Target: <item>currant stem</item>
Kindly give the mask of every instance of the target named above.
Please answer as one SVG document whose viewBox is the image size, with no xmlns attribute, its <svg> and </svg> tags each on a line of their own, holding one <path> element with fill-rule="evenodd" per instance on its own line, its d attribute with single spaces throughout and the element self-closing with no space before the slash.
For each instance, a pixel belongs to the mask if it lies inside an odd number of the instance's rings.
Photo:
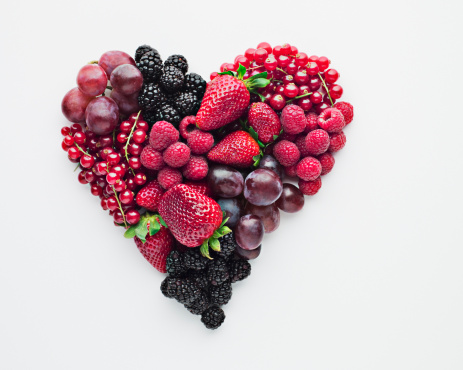
<svg viewBox="0 0 463 370">
<path fill-rule="evenodd" d="M 304 94 L 303 95 L 297 96 L 289 100 L 287 100 L 287 103 L 297 99 L 305 97 L 310 95 L 314 93 L 312 92 Z"/>
<path fill-rule="evenodd" d="M 90 156 L 90 154 L 86 152 L 76 143 L 73 144 L 83 153 L 89 156 Z"/>
<path fill-rule="evenodd" d="M 118 204 L 119 208 L 119 209 L 121 212 L 123 217 L 125 228 L 128 229 L 128 226 L 126 222 L 125 215 L 124 211 L 123 210 L 120 202 L 116 191 L 113 184 L 111 187 L 114 193 L 114 195 Z"/>
<path fill-rule="evenodd" d="M 124 151 L 127 162 L 129 163 L 129 160 L 127 150 L 130 140 L 133 135 L 133 133 L 138 122 L 139 117 L 141 113 L 141 110 L 140 110 L 137 115 L 134 123 L 131 130 L 125 146 L 124 147 Z M 134 171 L 129 164 L 129 168 L 131 169 L 133 175 L 135 175 Z"/>
<path fill-rule="evenodd" d="M 288 73 L 282 69 L 278 67 L 276 69 L 282 72 L 287 75 Z"/>
<path fill-rule="evenodd" d="M 318 75 L 320 78 L 325 89 L 325 90 L 327 93 L 332 106 L 334 105 L 330 94 L 329 89 L 328 89 L 324 79 L 323 78 L 319 72 Z"/>
</svg>

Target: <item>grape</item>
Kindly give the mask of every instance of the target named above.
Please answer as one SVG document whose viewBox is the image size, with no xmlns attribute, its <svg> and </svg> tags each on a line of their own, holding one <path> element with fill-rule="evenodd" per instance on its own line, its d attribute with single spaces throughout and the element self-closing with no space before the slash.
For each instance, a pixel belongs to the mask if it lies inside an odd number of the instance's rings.
<svg viewBox="0 0 463 370">
<path fill-rule="evenodd" d="M 94 97 L 100 95 L 105 91 L 107 84 L 107 77 L 105 71 L 99 66 L 95 64 L 88 64 L 83 67 L 79 70 L 77 77 L 77 84 L 80 90 L 86 95 Z"/>
<path fill-rule="evenodd" d="M 264 225 L 265 233 L 270 233 L 276 230 L 280 223 L 280 215 L 279 210 L 275 203 L 267 206 L 256 206 L 250 203 L 248 203 L 245 208 L 245 214 L 251 214 L 260 217 Z"/>
<path fill-rule="evenodd" d="M 246 178 L 244 189 L 244 196 L 251 204 L 262 206 L 271 204 L 278 199 L 282 192 L 282 181 L 275 172 L 267 169 L 257 169 L 249 174 Z"/>
<path fill-rule="evenodd" d="M 229 220 L 225 224 L 226 226 L 231 227 L 235 227 L 243 212 L 241 203 L 238 199 L 234 198 L 221 198 L 216 201 L 225 213 L 225 218 L 229 217 Z"/>
<path fill-rule="evenodd" d="M 124 64 L 130 64 L 135 66 L 135 62 L 133 58 L 125 52 L 119 51 L 108 51 L 101 56 L 98 65 L 102 67 L 105 71 L 108 77 L 110 77 L 113 70 L 117 67 Z"/>
<path fill-rule="evenodd" d="M 89 103 L 93 98 L 85 95 L 80 91 L 78 86 L 67 92 L 62 101 L 62 112 L 67 119 L 72 122 L 78 123 L 85 122 L 85 112 L 86 108 Z"/>
<path fill-rule="evenodd" d="M 138 92 L 132 95 L 126 96 L 115 90 L 112 90 L 110 97 L 115 101 L 119 108 L 121 114 L 128 116 L 133 113 L 139 111 L 140 109 L 138 102 Z"/>
<path fill-rule="evenodd" d="M 244 181 L 243 177 L 240 172 L 236 170 L 231 167 L 222 165 L 216 165 L 211 168 L 208 173 L 207 180 L 209 186 L 211 190 L 216 196 L 226 198 L 232 198 L 242 193 L 244 185 Z"/>
<path fill-rule="evenodd" d="M 283 183 L 283 191 L 280 197 L 276 202 L 276 204 L 283 212 L 293 213 L 297 212 L 303 208 L 305 202 L 303 193 L 294 185 L 289 183 Z"/>
<path fill-rule="evenodd" d="M 88 128 L 92 131 L 98 135 L 105 135 L 111 133 L 118 124 L 119 116 L 119 109 L 116 103 L 113 99 L 106 97 L 98 97 L 89 103 L 85 112 L 85 119 L 87 123 Z"/>
<path fill-rule="evenodd" d="M 261 244 L 264 234 L 264 226 L 262 221 L 259 216 L 251 215 L 246 215 L 241 217 L 236 226 L 234 235 L 237 243 L 241 248 L 248 250 L 252 250 L 257 248 Z"/>
<path fill-rule="evenodd" d="M 271 170 L 275 172 L 280 178 L 280 179 L 283 178 L 283 168 L 279 162 L 271 155 L 264 155 L 259 163 L 259 167 L 257 168 L 262 168 Z"/>
<path fill-rule="evenodd" d="M 235 253 L 242 258 L 247 260 L 251 260 L 257 258 L 260 254 L 262 245 L 260 245 L 255 249 L 251 250 L 247 250 L 242 248 L 238 246 L 235 247 Z"/>
<path fill-rule="evenodd" d="M 124 95 L 131 95 L 138 92 L 141 88 L 143 84 L 143 78 L 141 73 L 138 68 L 130 64 L 123 64 L 114 69 L 111 74 L 110 79 L 112 87 L 120 93 Z"/>
</svg>

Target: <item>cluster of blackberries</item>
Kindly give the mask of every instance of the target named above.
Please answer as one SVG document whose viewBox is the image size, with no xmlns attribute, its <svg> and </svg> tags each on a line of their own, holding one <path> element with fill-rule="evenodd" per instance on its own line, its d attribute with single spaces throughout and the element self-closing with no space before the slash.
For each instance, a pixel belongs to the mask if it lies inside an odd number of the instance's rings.
<svg viewBox="0 0 463 370">
<path fill-rule="evenodd" d="M 251 272 L 251 266 L 248 261 L 239 258 L 234 252 L 237 245 L 232 232 L 219 239 L 221 247 L 221 252 L 213 252 L 212 261 L 202 256 L 198 248 L 188 248 L 185 252 L 173 251 L 167 257 L 166 266 L 168 277 L 161 283 L 161 291 L 167 298 L 174 298 L 181 303 L 192 313 L 201 316 L 201 320 L 208 329 L 216 329 L 222 324 L 225 318 L 225 314 L 221 307 L 230 301 L 232 294 L 232 283 L 242 280 L 249 276 Z"/>
<path fill-rule="evenodd" d="M 183 117 L 196 114 L 199 108 L 206 89 L 206 82 L 200 75 L 193 73 L 187 74 L 188 68 L 188 64 L 186 58 L 181 55 L 172 55 L 163 63 L 159 52 L 147 45 L 142 45 L 136 50 L 135 59 L 138 68 L 142 73 L 144 81 L 143 88 L 139 91 L 138 101 L 141 108 L 144 119 L 151 124 L 162 120 L 167 121 L 177 126 Z"/>
</svg>

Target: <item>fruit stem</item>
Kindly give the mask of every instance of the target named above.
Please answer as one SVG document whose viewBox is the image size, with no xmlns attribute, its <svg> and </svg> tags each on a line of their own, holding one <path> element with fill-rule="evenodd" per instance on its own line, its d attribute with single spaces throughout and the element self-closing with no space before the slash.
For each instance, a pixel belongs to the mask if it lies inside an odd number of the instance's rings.
<svg viewBox="0 0 463 370">
<path fill-rule="evenodd" d="M 308 96 L 314 93 L 312 92 L 308 93 L 306 93 L 302 95 L 298 96 L 295 97 L 289 100 L 287 100 L 287 103 L 293 101 L 293 100 Z"/>
<path fill-rule="evenodd" d="M 76 143 L 73 144 L 83 153 L 89 156 L 90 156 L 90 154 L 86 152 Z"/>
<path fill-rule="evenodd" d="M 282 72 L 287 75 L 288 73 L 282 69 L 278 67 L 276 69 Z"/>
<path fill-rule="evenodd" d="M 141 110 L 140 110 L 137 115 L 134 123 L 131 130 L 125 146 L 124 147 L 124 151 L 127 162 L 129 163 L 129 160 L 127 150 L 130 140 L 133 134 L 135 128 L 138 122 L 139 117 L 141 113 Z M 131 169 L 133 175 L 135 175 L 134 171 L 129 164 L 129 168 Z"/>
<path fill-rule="evenodd" d="M 98 61 L 97 60 L 93 60 L 89 62 L 87 63 L 89 64 L 98 64 Z"/>
<path fill-rule="evenodd" d="M 123 217 L 125 228 L 128 229 L 128 226 L 126 222 L 125 215 L 124 211 L 123 210 L 120 202 L 116 191 L 113 184 L 111 187 L 114 193 L 114 195 L 117 201 L 118 205 Z"/>
<path fill-rule="evenodd" d="M 332 106 L 334 105 L 330 94 L 329 89 L 328 89 L 324 79 L 323 78 L 319 72 L 318 75 L 320 78 L 325 89 L 325 90 L 327 93 Z"/>
</svg>

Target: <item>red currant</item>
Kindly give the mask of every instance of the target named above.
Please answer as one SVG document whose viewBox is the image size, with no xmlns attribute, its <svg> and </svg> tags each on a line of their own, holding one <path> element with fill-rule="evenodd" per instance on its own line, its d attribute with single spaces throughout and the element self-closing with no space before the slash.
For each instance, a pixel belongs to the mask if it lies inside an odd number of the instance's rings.
<svg viewBox="0 0 463 370">
<path fill-rule="evenodd" d="M 128 139 L 128 135 L 126 133 L 122 132 L 120 132 L 117 136 L 116 140 L 118 140 L 116 141 L 122 144 L 126 143 L 127 139 Z"/>
<path fill-rule="evenodd" d="M 239 56 L 236 60 L 235 58 L 235 68 L 237 71 L 240 65 L 241 65 L 246 68 L 249 68 L 250 62 L 247 58 L 243 56 Z"/>
<path fill-rule="evenodd" d="M 308 74 L 312 76 L 317 75 L 319 72 L 319 68 L 317 63 L 313 62 L 309 62 L 306 69 Z"/>
<path fill-rule="evenodd" d="M 299 91 L 298 87 L 293 83 L 290 83 L 286 85 L 284 89 L 284 95 L 289 98 L 293 98 L 297 96 Z"/>
<path fill-rule="evenodd" d="M 87 131 L 87 140 L 86 144 L 88 148 L 88 150 L 92 152 L 96 152 L 98 149 L 98 142 L 96 138 L 89 138 L 88 133 Z"/>
<path fill-rule="evenodd" d="M 74 138 L 72 136 L 68 135 L 63 139 L 64 144 L 68 146 L 72 146 L 74 143 Z"/>
<path fill-rule="evenodd" d="M 330 64 L 330 60 L 326 57 L 325 56 L 321 56 L 316 63 L 318 64 L 320 71 L 324 71 L 328 68 Z"/>
<path fill-rule="evenodd" d="M 96 175 L 101 176 L 106 175 L 108 167 L 106 162 L 98 162 L 94 168 L 94 171 Z"/>
<path fill-rule="evenodd" d="M 71 125 L 70 128 L 71 133 L 74 134 L 78 132 L 81 132 L 82 130 L 82 126 L 80 125 L 81 124 L 75 123 Z"/>
<path fill-rule="evenodd" d="M 324 75 L 325 81 L 328 83 L 334 83 L 338 80 L 339 76 L 339 73 L 334 69 L 330 69 L 326 71 Z"/>
<path fill-rule="evenodd" d="M 295 60 L 295 64 L 300 67 L 303 66 L 305 66 L 308 62 L 308 58 L 307 54 L 303 53 L 299 53 L 298 55 L 297 53 Z"/>
<path fill-rule="evenodd" d="M 97 185 L 98 184 L 94 184 L 92 185 L 91 186 L 91 194 L 95 196 L 99 196 L 103 194 L 103 188 Z"/>
<path fill-rule="evenodd" d="M 275 87 L 274 93 L 277 94 L 283 94 L 284 92 L 285 85 L 281 84 Z"/>
<path fill-rule="evenodd" d="M 111 197 L 107 198 L 107 206 L 109 210 L 114 211 L 117 209 L 118 209 L 118 203 L 115 197 L 116 196 L 109 196 Z"/>
<path fill-rule="evenodd" d="M 126 171 L 125 166 L 123 165 L 119 165 L 112 167 L 111 172 L 113 172 L 117 174 L 122 178 L 125 175 Z"/>
<path fill-rule="evenodd" d="M 322 94 L 319 92 L 314 92 L 309 98 L 312 103 L 314 104 L 318 104 L 322 102 L 323 98 Z"/>
<path fill-rule="evenodd" d="M 286 75 L 282 78 L 282 81 L 285 86 L 286 85 L 290 83 L 293 83 L 294 81 L 294 77 L 292 75 L 288 74 Z"/>
<path fill-rule="evenodd" d="M 291 51 L 291 46 L 287 43 L 286 43 L 281 46 L 281 54 L 284 55 L 290 55 Z"/>
<path fill-rule="evenodd" d="M 294 76 L 294 82 L 299 85 L 304 85 L 308 83 L 309 81 L 309 77 L 305 69 L 298 71 Z"/>
<path fill-rule="evenodd" d="M 291 60 L 288 56 L 284 55 L 281 55 L 277 57 L 277 60 L 279 67 L 284 68 L 288 66 L 290 64 Z"/>
<path fill-rule="evenodd" d="M 77 147 L 73 146 L 71 146 L 68 151 L 68 155 L 70 159 L 76 160 L 80 158 L 82 154 Z"/>
<path fill-rule="evenodd" d="M 301 98 L 297 100 L 297 104 L 305 111 L 307 111 L 311 109 L 313 105 L 309 98 L 310 97 L 304 97 L 306 98 Z"/>
<path fill-rule="evenodd" d="M 141 152 L 142 152 L 143 148 L 142 146 L 136 143 L 134 143 L 130 145 L 129 144 L 128 151 L 131 155 L 137 156 L 140 156 Z"/>
<path fill-rule="evenodd" d="M 146 140 L 147 136 L 146 132 L 140 129 L 137 129 L 133 134 L 132 138 L 135 143 L 140 144 L 144 142 Z"/>
<path fill-rule="evenodd" d="M 127 210 L 126 217 L 127 223 L 133 225 L 138 223 L 140 219 L 140 214 L 138 211 L 134 210 L 129 210 L 128 212 Z"/>
<path fill-rule="evenodd" d="M 256 50 L 252 48 L 250 48 L 245 51 L 244 55 L 249 61 L 253 61 L 254 59 L 254 54 Z"/>
<path fill-rule="evenodd" d="M 300 85 L 299 88 L 299 92 L 298 94 L 299 96 L 304 95 L 308 93 L 310 93 L 310 89 L 308 85 Z"/>
<path fill-rule="evenodd" d="M 130 133 L 131 129 L 132 129 L 133 123 L 129 121 L 123 121 L 120 125 L 120 127 L 119 128 L 122 133 L 126 133 L 126 134 Z"/>
<path fill-rule="evenodd" d="M 133 202 L 134 198 L 134 194 L 131 190 L 125 189 L 127 190 L 122 191 L 119 196 L 119 199 L 122 204 L 130 204 Z"/>
<path fill-rule="evenodd" d="M 212 72 L 210 75 L 210 81 L 214 80 L 218 75 L 218 72 Z"/>
<path fill-rule="evenodd" d="M 98 141 L 98 144 L 100 148 L 112 147 L 113 143 L 113 140 L 112 135 L 105 135 L 100 137 Z"/>
<path fill-rule="evenodd" d="M 277 47 L 276 45 L 273 49 L 273 54 L 275 57 L 279 57 L 277 56 L 281 55 L 281 47 L 279 44 Z"/>
<path fill-rule="evenodd" d="M 315 110 L 317 114 L 321 114 L 324 110 L 331 107 L 331 105 L 323 102 L 320 104 L 318 104 L 314 106 Z"/>
<path fill-rule="evenodd" d="M 94 165 L 95 161 L 94 157 L 89 155 L 84 154 L 80 159 L 80 163 L 82 167 L 86 168 L 90 168 Z"/>
<path fill-rule="evenodd" d="M 131 157 L 129 160 L 129 165 L 131 168 L 136 170 L 141 168 L 142 165 L 139 157 Z"/>
<path fill-rule="evenodd" d="M 297 65 L 293 62 L 291 62 L 286 68 L 286 72 L 291 75 L 294 75 L 298 70 L 299 69 Z"/>
<path fill-rule="evenodd" d="M 268 54 L 267 50 L 260 48 L 262 49 L 257 49 L 254 54 L 255 62 L 259 64 L 263 64 L 267 58 L 268 56 Z"/>
<path fill-rule="evenodd" d="M 107 155 L 107 160 L 108 164 L 113 165 L 115 165 L 119 163 L 121 158 L 119 154 L 119 153 L 113 151 L 113 152 Z"/>
<path fill-rule="evenodd" d="M 102 199 L 101 200 L 100 204 L 102 208 L 102 209 L 106 211 L 107 209 L 108 211 L 108 207 L 107 200 L 108 199 L 104 198 Z"/>
<path fill-rule="evenodd" d="M 314 55 L 310 56 L 312 57 L 309 57 L 308 61 L 311 62 L 317 62 L 318 60 L 318 56 Z"/>
<path fill-rule="evenodd" d="M 116 224 L 122 224 L 124 221 L 124 217 L 121 211 L 119 210 L 115 210 L 113 217 Z"/>
<path fill-rule="evenodd" d="M 85 178 L 88 183 L 91 183 L 95 181 L 96 180 L 96 176 L 94 172 L 92 171 L 87 171 L 85 174 Z"/>
<path fill-rule="evenodd" d="M 139 118 L 139 114 L 137 113 L 132 113 L 129 117 L 128 119 L 132 124 L 136 122 L 134 121 L 138 120 L 136 119 Z"/>
<path fill-rule="evenodd" d="M 67 152 L 69 148 L 70 147 L 66 145 L 64 141 L 64 138 L 63 141 L 61 145 L 63 150 Z"/>
<path fill-rule="evenodd" d="M 118 180 L 114 185 L 114 189 L 118 192 L 124 191 L 126 188 L 126 184 L 124 180 Z"/>
<path fill-rule="evenodd" d="M 275 110 L 279 110 L 283 109 L 286 104 L 286 99 L 280 94 L 276 94 L 272 96 L 272 97 L 269 101 L 270 106 Z"/>
<path fill-rule="evenodd" d="M 343 93 L 343 88 L 339 85 L 336 84 L 332 86 L 329 91 L 330 92 L 330 96 L 334 99 L 340 99 Z"/>
<path fill-rule="evenodd" d="M 82 184 L 87 184 L 88 182 L 85 178 L 86 171 L 80 171 L 78 175 L 78 181 Z"/>
<path fill-rule="evenodd" d="M 320 89 L 321 85 L 321 80 L 316 76 L 314 76 L 309 79 L 308 85 L 311 91 L 316 91 Z"/>
<path fill-rule="evenodd" d="M 298 54 L 298 50 L 297 47 L 293 46 L 291 46 L 291 48 L 290 55 L 295 56 Z"/>
<path fill-rule="evenodd" d="M 63 128 L 62 126 L 61 133 L 64 137 L 65 136 L 69 135 L 70 131 L 70 128 L 66 126 L 64 126 Z"/>
<path fill-rule="evenodd" d="M 257 49 L 261 48 L 266 50 L 268 54 L 272 54 L 272 48 L 270 44 L 266 42 L 262 42 L 258 44 L 256 49 Z"/>
<path fill-rule="evenodd" d="M 267 58 L 264 63 L 264 66 L 267 71 L 274 71 L 277 67 L 277 62 L 275 58 L 271 56 Z"/>
<path fill-rule="evenodd" d="M 145 133 L 149 131 L 149 125 L 146 121 L 142 120 L 139 120 L 137 123 L 136 128 L 140 130 L 143 130 Z"/>
<path fill-rule="evenodd" d="M 137 173 L 134 178 L 134 181 L 136 185 L 140 185 L 140 186 L 145 184 L 147 180 L 147 178 L 145 174 L 143 173 Z"/>
<path fill-rule="evenodd" d="M 113 185 L 119 180 L 120 180 L 120 175 L 119 175 L 114 172 L 109 172 L 106 176 L 106 180 L 108 184 Z"/>
<path fill-rule="evenodd" d="M 137 184 L 135 182 L 133 177 L 131 177 L 126 179 L 126 183 L 127 189 L 134 191 L 136 190 L 137 186 Z"/>
</svg>

